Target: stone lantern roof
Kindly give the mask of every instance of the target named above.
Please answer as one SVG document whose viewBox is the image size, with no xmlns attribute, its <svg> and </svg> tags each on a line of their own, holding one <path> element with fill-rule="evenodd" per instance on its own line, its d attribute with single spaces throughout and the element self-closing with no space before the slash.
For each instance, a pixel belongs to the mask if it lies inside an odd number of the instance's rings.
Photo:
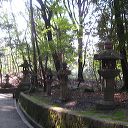
<svg viewBox="0 0 128 128">
<path fill-rule="evenodd" d="M 115 60 L 122 59 L 122 57 L 117 53 L 113 50 L 108 50 L 110 51 L 106 50 L 101 51 L 99 54 L 95 54 L 94 57 L 95 60 L 111 60 L 111 59 Z"/>
<path fill-rule="evenodd" d="M 95 60 L 115 60 L 122 59 L 122 58 L 118 53 L 113 50 L 113 46 L 111 42 L 107 40 L 104 44 L 104 50 L 100 51 L 99 54 L 95 54 L 94 57 Z"/>
<path fill-rule="evenodd" d="M 19 66 L 20 67 L 26 68 L 31 67 L 31 64 L 28 63 L 27 60 L 24 60 L 24 63 Z"/>
</svg>

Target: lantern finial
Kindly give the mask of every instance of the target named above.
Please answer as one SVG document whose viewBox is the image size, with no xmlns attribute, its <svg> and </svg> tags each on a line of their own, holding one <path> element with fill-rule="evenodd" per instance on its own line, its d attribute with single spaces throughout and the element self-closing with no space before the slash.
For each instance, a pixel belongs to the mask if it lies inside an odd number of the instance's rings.
<svg viewBox="0 0 128 128">
<path fill-rule="evenodd" d="M 105 42 L 104 49 L 109 50 L 109 49 L 113 49 L 113 47 L 112 43 L 109 39 L 108 37 Z"/>
</svg>

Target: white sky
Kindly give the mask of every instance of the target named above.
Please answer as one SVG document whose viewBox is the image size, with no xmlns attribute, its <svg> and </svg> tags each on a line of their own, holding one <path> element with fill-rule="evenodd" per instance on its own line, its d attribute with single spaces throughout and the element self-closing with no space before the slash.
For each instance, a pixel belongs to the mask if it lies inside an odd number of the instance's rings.
<svg viewBox="0 0 128 128">
<path fill-rule="evenodd" d="M 28 0 L 12 0 L 12 4 L 11 2 L 12 8 L 10 8 L 10 3 L 8 2 L 3 2 L 2 8 L 0 9 L 2 9 L 6 12 L 8 12 L 8 16 L 12 11 L 14 13 L 18 27 L 18 30 L 21 31 L 22 31 L 22 30 L 27 28 L 27 24 L 25 20 L 21 14 L 20 15 L 21 11 L 26 19 L 30 18 L 29 17 L 28 15 L 25 15 L 25 11 L 26 7 L 25 6 L 25 2 Z M 93 40 L 93 42 L 98 42 L 98 38 L 91 37 L 91 40 Z M 84 40 L 83 42 L 86 43 L 87 35 L 86 37 L 85 35 Z M 76 47 L 77 46 L 77 42 L 75 42 Z M 85 18 L 88 19 L 89 21 L 89 18 Z"/>
<path fill-rule="evenodd" d="M 21 31 L 23 28 L 26 28 L 25 18 L 24 20 L 23 16 L 20 15 L 21 11 L 26 18 L 29 16 L 25 16 L 25 0 L 12 0 L 11 5 L 10 7 L 10 2 L 6 2 L 6 1 L 2 3 L 2 5 L 0 9 L 2 11 L 8 14 L 8 16 L 11 15 L 12 11 L 14 13 L 18 27 Z"/>
<path fill-rule="evenodd" d="M 26 9 L 25 5 L 25 1 L 27 0 L 12 0 L 11 5 L 10 7 L 10 2 L 8 2 L 9 0 L 7 1 L 3 1 L 3 3 L 1 5 L 0 10 L 1 16 L 4 14 L 8 14 L 8 18 L 9 17 L 11 16 L 12 18 L 12 11 L 14 15 L 16 20 L 18 31 L 21 31 L 26 30 L 27 26 L 27 22 L 25 21 L 24 16 L 27 20 L 29 17 L 28 15 L 25 15 L 25 7 Z M 5 31 L 0 30 L 1 32 L 0 38 L 5 36 Z M 23 13 L 24 17 L 21 15 L 21 11 Z M 3 41 L 3 45 L 5 44 Z M 1 45 L 2 47 L 2 44 Z"/>
<path fill-rule="evenodd" d="M 27 27 L 27 23 L 26 23 L 24 18 L 22 18 L 24 17 L 20 15 L 21 11 L 25 17 L 26 18 L 28 19 L 29 16 L 26 16 L 25 13 L 25 0 L 12 0 L 12 9 L 14 10 L 12 10 L 15 14 L 16 15 L 16 19 L 18 26 L 18 27 L 21 31 L 22 29 Z"/>
</svg>

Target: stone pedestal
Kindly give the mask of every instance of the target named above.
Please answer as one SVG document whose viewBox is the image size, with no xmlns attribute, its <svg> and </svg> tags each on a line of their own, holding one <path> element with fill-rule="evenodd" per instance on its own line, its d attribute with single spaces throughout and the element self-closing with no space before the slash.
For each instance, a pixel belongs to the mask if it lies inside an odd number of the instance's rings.
<svg viewBox="0 0 128 128">
<path fill-rule="evenodd" d="M 104 100 L 102 101 L 97 102 L 96 104 L 96 108 L 99 109 L 108 110 L 113 109 L 115 108 L 114 97 L 114 90 L 115 82 L 115 78 L 119 73 L 120 71 L 117 69 L 112 70 L 114 69 L 103 69 L 98 71 L 99 75 L 100 75 L 105 79 L 104 88 Z"/>
<path fill-rule="evenodd" d="M 67 82 L 63 81 L 61 81 L 60 84 L 60 100 L 63 102 L 67 101 L 69 98 L 69 92 L 67 91 L 69 91 L 67 86 Z"/>
<path fill-rule="evenodd" d="M 116 105 L 115 105 L 114 101 L 108 101 L 103 100 L 96 102 L 96 109 L 99 110 L 111 110 L 115 109 Z"/>
</svg>

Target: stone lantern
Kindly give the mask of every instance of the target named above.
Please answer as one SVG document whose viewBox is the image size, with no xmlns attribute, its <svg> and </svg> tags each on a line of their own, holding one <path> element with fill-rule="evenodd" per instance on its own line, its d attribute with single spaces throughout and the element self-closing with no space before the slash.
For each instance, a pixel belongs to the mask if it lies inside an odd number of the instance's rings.
<svg viewBox="0 0 128 128">
<path fill-rule="evenodd" d="M 30 80 L 30 70 L 28 69 L 32 66 L 26 61 L 28 60 L 24 60 L 23 64 L 22 64 L 18 67 L 22 67 L 23 69 L 22 73 L 23 71 L 23 79 L 21 81 L 20 85 L 23 85 L 22 89 L 24 89 L 22 90 L 26 89 L 24 90 L 29 89 L 31 83 Z"/>
<path fill-rule="evenodd" d="M 9 83 L 9 77 L 10 77 L 7 73 L 5 76 L 5 83 L 3 88 L 9 88 L 13 87 L 12 84 Z"/>
<path fill-rule="evenodd" d="M 120 70 L 118 69 L 116 69 L 116 60 L 121 59 L 120 55 L 113 50 L 113 46 L 111 42 L 108 39 L 105 43 L 104 48 L 104 50 L 99 53 L 94 55 L 94 59 L 97 60 L 101 61 L 102 65 L 100 70 L 98 70 L 99 75 L 103 77 L 105 81 L 103 82 L 105 82 L 104 89 L 104 99 L 101 101 L 97 102 L 96 107 L 97 109 L 106 110 L 114 109 L 115 108 L 114 97 L 114 91 L 115 81 L 115 77 L 119 75 Z"/>
<path fill-rule="evenodd" d="M 22 64 L 18 67 L 22 67 L 23 68 L 23 72 L 22 70 L 24 76 L 25 76 L 29 73 L 29 69 L 31 66 L 32 65 L 28 64 L 27 60 L 24 60 L 23 64 Z"/>
<path fill-rule="evenodd" d="M 58 75 L 60 83 L 60 99 L 63 103 L 63 101 L 67 101 L 69 98 L 69 93 L 68 90 L 69 92 L 68 87 L 68 83 L 67 85 L 68 80 L 68 76 L 69 74 L 70 76 L 71 72 L 67 67 L 67 63 L 65 62 L 63 62 L 61 68 L 58 72 Z"/>
</svg>

